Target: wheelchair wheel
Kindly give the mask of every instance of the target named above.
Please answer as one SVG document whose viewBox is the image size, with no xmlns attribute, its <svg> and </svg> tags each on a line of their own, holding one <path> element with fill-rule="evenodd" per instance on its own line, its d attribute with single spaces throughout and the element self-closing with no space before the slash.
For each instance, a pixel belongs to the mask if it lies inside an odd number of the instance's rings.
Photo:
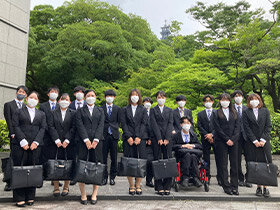
<svg viewBox="0 0 280 210">
<path fill-rule="evenodd" d="M 205 192 L 208 192 L 209 190 L 209 183 L 208 182 L 204 182 L 204 188 Z"/>
<path fill-rule="evenodd" d="M 179 186 L 178 182 L 175 182 L 174 185 L 175 192 L 179 192 Z"/>
</svg>

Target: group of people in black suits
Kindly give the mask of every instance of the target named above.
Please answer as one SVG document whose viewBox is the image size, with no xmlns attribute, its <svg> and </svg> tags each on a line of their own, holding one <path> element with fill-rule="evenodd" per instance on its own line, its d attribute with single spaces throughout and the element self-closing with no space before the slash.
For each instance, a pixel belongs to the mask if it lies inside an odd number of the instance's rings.
<svg viewBox="0 0 280 210">
<path fill-rule="evenodd" d="M 128 106 L 121 108 L 114 104 L 116 93 L 112 90 L 105 91 L 106 104 L 101 107 L 95 106 L 96 98 L 96 91 L 79 86 L 74 89 L 75 100 L 71 102 L 69 94 L 63 93 L 59 98 L 59 90 L 56 86 L 49 88 L 48 93 L 49 101 L 40 104 L 39 109 L 35 109 L 39 102 L 39 94 L 35 91 L 28 92 L 26 86 L 19 86 L 16 91 L 16 98 L 4 105 L 4 115 L 8 126 L 11 143 L 11 156 L 15 165 L 29 165 L 42 163 L 54 158 L 75 160 L 80 159 L 107 164 L 108 154 L 110 153 L 111 164 L 110 171 L 106 168 L 102 185 L 106 185 L 109 179 L 110 185 L 114 185 L 117 174 L 117 155 L 120 126 L 123 132 L 122 136 L 124 156 L 138 158 L 147 159 L 147 168 L 146 185 L 154 188 L 159 195 L 169 195 L 172 183 L 172 178 L 153 181 L 152 161 L 161 158 L 166 159 L 173 156 L 171 151 L 175 151 L 175 158 L 180 161 L 182 175 L 180 184 L 187 188 L 191 179 L 196 187 L 202 186 L 198 174 L 199 155 L 189 151 L 203 150 L 203 157 L 207 167 L 207 176 L 211 179 L 210 168 L 210 149 L 214 150 L 217 169 L 217 180 L 227 194 L 233 194 L 238 195 L 238 186 L 244 186 L 251 187 L 241 169 L 241 157 L 244 151 L 245 161 L 255 160 L 264 161 L 265 153 L 271 163 L 270 135 L 271 125 L 268 109 L 264 108 L 261 98 L 256 94 L 251 94 L 247 100 L 247 108 L 242 105 L 243 95 L 241 91 L 235 91 L 232 96 L 235 102 L 233 105 L 230 95 L 225 93 L 220 96 L 219 101 L 220 107 L 217 111 L 213 109 L 214 99 L 212 95 L 205 95 L 202 100 L 206 109 L 197 114 L 197 123 L 201 138 L 201 144 L 195 133 L 192 112 L 185 108 L 186 98 L 183 94 L 176 97 L 177 108 L 173 110 L 165 106 L 166 96 L 165 91 L 158 91 L 155 96 L 158 104 L 152 108 L 153 100 L 147 97 L 142 100 L 141 94 L 138 89 L 131 90 L 128 97 Z M 21 207 L 34 204 L 36 188 L 13 189 L 13 196 L 17 206 Z M 141 178 L 127 177 L 129 185 L 128 193 L 132 195 L 142 195 Z M 53 196 L 66 196 L 69 192 L 69 185 L 75 182 L 65 181 L 61 193 L 59 181 L 53 181 L 54 188 Z M 88 204 L 84 183 L 79 183 L 82 204 Z M 269 192 L 266 186 L 258 186 L 256 194 L 268 197 Z M 95 205 L 97 201 L 98 186 L 94 184 L 90 202 Z M 230 181 L 228 181 L 228 157 L 230 162 Z M 4 189 L 9 190 L 9 182 Z"/>
</svg>

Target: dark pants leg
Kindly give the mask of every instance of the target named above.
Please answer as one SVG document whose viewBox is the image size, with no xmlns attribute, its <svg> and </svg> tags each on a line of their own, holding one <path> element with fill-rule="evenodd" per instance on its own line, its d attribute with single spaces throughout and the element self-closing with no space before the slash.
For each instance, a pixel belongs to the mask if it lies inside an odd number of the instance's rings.
<svg viewBox="0 0 280 210">
<path fill-rule="evenodd" d="M 244 181 L 244 175 L 242 171 L 242 153 L 244 152 L 245 161 L 247 162 L 247 157 L 245 147 L 245 141 L 242 134 L 241 134 L 239 139 L 238 146 L 238 180 L 240 181 Z M 246 174 L 245 175 L 246 177 Z"/>
<path fill-rule="evenodd" d="M 203 139 L 202 138 L 203 154 L 203 158 L 206 163 L 206 174 L 209 178 L 210 174 L 210 157 L 211 145 L 207 140 Z"/>
<path fill-rule="evenodd" d="M 154 158 L 153 155 L 153 153 L 152 146 L 148 145 L 146 145 L 147 162 L 147 169 L 146 178 L 146 182 L 151 182 L 153 178 L 152 162 Z"/>
<path fill-rule="evenodd" d="M 181 180 L 184 180 L 185 178 L 189 178 L 190 176 L 191 159 L 191 155 L 190 153 L 187 153 L 180 155 L 180 158 L 179 156 L 181 173 L 182 175 Z"/>
<path fill-rule="evenodd" d="M 110 171 L 110 178 L 114 179 L 116 177 L 117 173 L 117 156 L 118 140 L 113 138 L 113 136 L 111 135 L 107 135 L 103 143 L 103 149 L 102 147 L 103 153 L 103 160 L 105 165 L 106 163 L 106 170 L 105 168 L 104 178 L 107 179 L 108 177 L 108 171 L 107 167 L 108 163 L 108 154 L 110 153 L 111 162 Z"/>
<path fill-rule="evenodd" d="M 229 147 L 229 153 L 230 169 L 230 184 L 232 189 L 238 189 L 238 162 L 235 160 L 239 159 L 237 158 L 238 154 L 238 142 L 237 145 L 232 145 L 234 146 Z"/>
<path fill-rule="evenodd" d="M 198 157 L 194 154 L 191 154 L 191 166 L 190 175 L 193 177 L 199 177 L 198 161 Z"/>
</svg>

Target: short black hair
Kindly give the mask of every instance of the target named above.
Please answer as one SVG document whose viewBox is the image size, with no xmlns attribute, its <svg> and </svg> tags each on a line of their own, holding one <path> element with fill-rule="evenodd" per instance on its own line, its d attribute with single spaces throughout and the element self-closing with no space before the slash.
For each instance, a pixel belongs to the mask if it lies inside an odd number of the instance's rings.
<svg viewBox="0 0 280 210">
<path fill-rule="evenodd" d="M 22 85 L 21 85 L 16 88 L 16 92 L 17 92 L 21 89 L 23 89 L 26 93 L 27 95 L 28 91 L 28 88 L 26 86 Z"/>
<path fill-rule="evenodd" d="M 181 118 L 180 119 L 180 124 L 183 124 L 185 119 L 186 119 L 192 124 L 191 118 L 189 116 L 185 116 Z"/>
<path fill-rule="evenodd" d="M 152 98 L 148 97 L 146 97 L 143 99 L 143 103 L 146 102 L 151 102 L 149 103 L 153 104 L 153 102 Z"/>
<path fill-rule="evenodd" d="M 231 95 L 232 98 L 234 98 L 237 94 L 243 96 L 243 92 L 240 90 L 235 90 Z"/>
<path fill-rule="evenodd" d="M 33 90 L 34 91 L 30 91 L 27 96 L 28 97 L 33 93 L 37 95 L 38 99 L 39 97 L 39 93 L 38 92 Z"/>
<path fill-rule="evenodd" d="M 83 91 L 81 92 L 85 93 L 85 88 L 82 86 L 76 86 L 74 89 L 74 93 L 78 92 L 79 91 Z"/>
<path fill-rule="evenodd" d="M 210 98 L 211 101 L 214 101 L 215 100 L 214 96 L 210 95 L 211 94 L 207 94 L 203 96 L 203 102 L 206 102 L 206 99 L 209 98 Z"/>
<path fill-rule="evenodd" d="M 166 95 L 164 91 L 158 91 L 155 95 L 156 99 L 160 94 L 160 96 L 165 97 L 166 97 Z"/>
<path fill-rule="evenodd" d="M 108 96 L 116 96 L 116 94 L 114 90 L 110 89 L 108 91 L 107 89 L 104 93 L 106 98 L 107 95 Z"/>
<path fill-rule="evenodd" d="M 54 90 L 58 92 L 59 94 L 59 88 L 57 86 L 53 86 L 48 89 L 48 93 L 50 93 L 51 90 Z"/>
<path fill-rule="evenodd" d="M 71 98 L 70 97 L 68 93 L 63 93 L 60 98 L 61 99 L 66 99 L 67 97 Z"/>
<path fill-rule="evenodd" d="M 181 101 L 186 101 L 186 97 L 183 95 L 178 95 L 176 98 L 176 102 Z"/>
<path fill-rule="evenodd" d="M 89 92 L 94 92 L 96 94 L 94 90 L 90 89 L 87 89 L 84 93 L 85 97 Z"/>
</svg>

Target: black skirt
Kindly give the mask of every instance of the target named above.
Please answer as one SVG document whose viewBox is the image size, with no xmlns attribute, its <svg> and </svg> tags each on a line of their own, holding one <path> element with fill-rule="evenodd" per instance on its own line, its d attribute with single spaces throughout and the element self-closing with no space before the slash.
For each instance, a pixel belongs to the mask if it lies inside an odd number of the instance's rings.
<svg viewBox="0 0 280 210">
<path fill-rule="evenodd" d="M 123 152 L 125 157 L 130 157 L 143 159 L 147 159 L 146 150 L 146 142 L 145 140 L 141 140 L 139 145 L 137 145 L 133 144 L 131 147 L 125 139 L 123 142 Z"/>
<path fill-rule="evenodd" d="M 270 164 L 272 162 L 271 147 L 270 141 L 266 141 L 265 146 L 263 147 L 256 147 L 254 143 L 250 141 L 246 141 L 245 147 L 247 155 L 247 157 L 248 161 L 265 162 L 266 162 L 265 153 L 267 158 L 267 159 Z"/>
<path fill-rule="evenodd" d="M 89 153 L 89 161 L 92 162 L 96 162 L 96 158 L 97 158 L 97 162 L 99 162 L 103 163 L 102 147 L 103 143 L 104 142 L 100 141 L 99 142 L 96 147 L 97 148 L 88 150 L 85 143 L 81 142 L 78 145 L 78 159 L 83 160 L 87 160 L 87 156 Z"/>
</svg>

